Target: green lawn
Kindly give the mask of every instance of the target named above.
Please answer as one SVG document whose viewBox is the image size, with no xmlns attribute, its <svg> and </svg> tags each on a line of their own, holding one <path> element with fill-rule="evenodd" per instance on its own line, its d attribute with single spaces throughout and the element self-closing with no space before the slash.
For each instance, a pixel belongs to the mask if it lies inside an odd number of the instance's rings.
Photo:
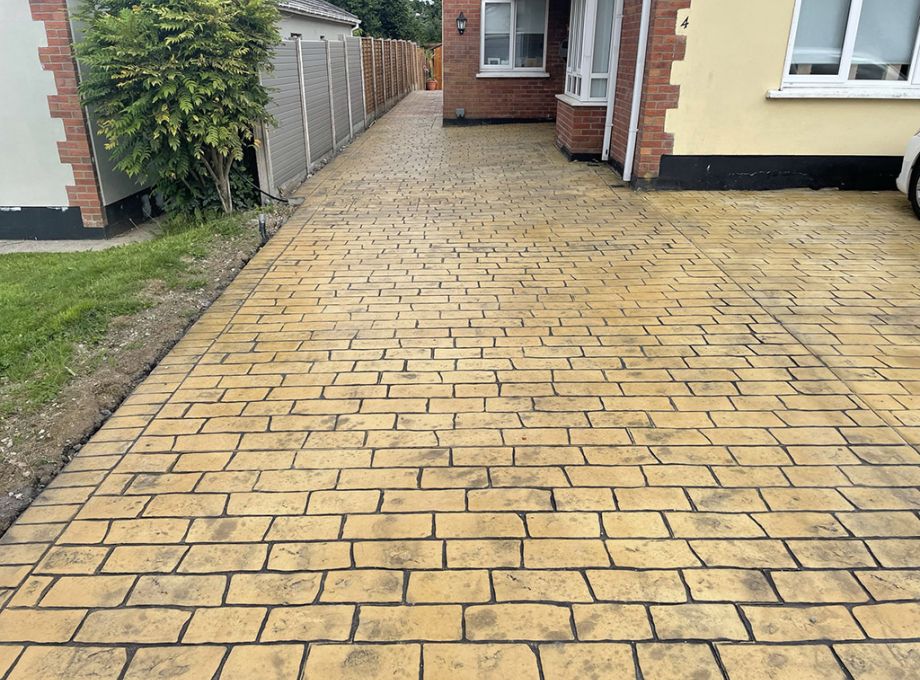
<svg viewBox="0 0 920 680">
<path fill-rule="evenodd" d="M 161 236 L 147 242 L 128 245 L 105 251 L 61 254 L 10 254 L 0 256 L 0 416 L 19 411 L 27 411 L 53 399 L 72 376 L 70 366 L 77 344 L 91 345 L 103 337 L 114 318 L 138 311 L 153 302 L 149 290 L 154 286 L 201 288 L 207 275 L 198 264 L 219 239 L 238 238 L 246 231 L 243 216 L 193 223 L 170 220 Z"/>
</svg>

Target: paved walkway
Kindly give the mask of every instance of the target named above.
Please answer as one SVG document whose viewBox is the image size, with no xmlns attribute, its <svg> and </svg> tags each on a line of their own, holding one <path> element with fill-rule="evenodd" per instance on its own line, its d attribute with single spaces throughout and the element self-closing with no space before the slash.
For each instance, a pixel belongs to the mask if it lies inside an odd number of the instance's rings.
<svg viewBox="0 0 920 680">
<path fill-rule="evenodd" d="M 374 679 L 621 679 L 685 679 L 876 679 L 920 677 L 920 455 L 920 226 L 897 193 L 637 194 L 618 187 L 606 169 L 566 163 L 554 149 L 548 125 L 441 129 L 437 96 L 418 92 L 309 182 L 307 203 L 2 540 L 0 586 L 8 588 L 0 622 L 0 674 L 11 679 Z"/>
</svg>

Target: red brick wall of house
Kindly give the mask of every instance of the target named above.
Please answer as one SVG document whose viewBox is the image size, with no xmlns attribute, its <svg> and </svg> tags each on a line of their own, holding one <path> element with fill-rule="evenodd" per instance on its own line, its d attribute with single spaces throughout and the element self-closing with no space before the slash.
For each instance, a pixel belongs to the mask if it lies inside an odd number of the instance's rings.
<svg viewBox="0 0 920 680">
<path fill-rule="evenodd" d="M 678 106 L 680 87 L 671 83 L 671 67 L 674 61 L 683 60 L 685 51 L 685 37 L 675 35 L 678 10 L 690 7 L 691 0 L 653 0 L 642 104 L 634 170 L 637 179 L 650 179 L 658 176 L 661 157 L 673 151 L 674 136 L 664 131 L 667 111 Z M 641 19 L 642 0 L 625 0 L 623 26 L 614 111 L 611 157 L 619 165 L 623 164 L 626 152 Z"/>
<path fill-rule="evenodd" d="M 65 0 L 30 0 L 32 20 L 44 22 L 48 46 L 39 48 L 39 57 L 44 69 L 54 74 L 57 93 L 48 96 L 50 115 L 63 121 L 66 137 L 58 146 L 61 163 L 72 165 L 75 184 L 66 188 L 70 207 L 80 208 L 84 226 L 98 228 L 104 226 L 106 222 L 93 160 L 85 112 L 80 103 L 78 92 L 78 76 L 72 50 L 72 34 Z"/>
<path fill-rule="evenodd" d="M 661 156 L 672 153 L 674 146 L 674 136 L 664 130 L 667 111 L 677 107 L 680 95 L 680 85 L 671 85 L 671 70 L 673 62 L 684 60 L 687 37 L 676 35 L 678 10 L 690 8 L 691 0 L 654 0 L 643 97 L 643 104 L 637 153 L 636 176 L 640 178 L 653 178 L 659 175 Z"/>
<path fill-rule="evenodd" d="M 641 0 L 625 0 L 617 75 L 614 97 L 614 111 L 611 140 L 611 158 L 616 165 L 622 167 L 626 153 L 631 105 L 636 66 L 636 60 L 641 18 Z"/>
<path fill-rule="evenodd" d="M 557 100 L 556 131 L 556 146 L 571 155 L 600 155 L 603 147 L 604 129 L 606 118 L 606 106 L 575 106 L 563 100 Z"/>
<path fill-rule="evenodd" d="M 564 91 L 565 64 L 560 54 L 560 46 L 567 34 L 570 4 L 569 0 L 549 0 L 549 20 L 546 68 L 550 78 L 477 78 L 480 62 L 481 0 L 443 0 L 443 18 L 444 26 L 443 61 L 444 119 L 455 119 L 455 110 L 464 107 L 467 119 L 553 119 L 556 113 L 555 95 Z M 459 35 L 456 28 L 456 18 L 462 10 L 469 22 L 464 36 Z"/>
</svg>

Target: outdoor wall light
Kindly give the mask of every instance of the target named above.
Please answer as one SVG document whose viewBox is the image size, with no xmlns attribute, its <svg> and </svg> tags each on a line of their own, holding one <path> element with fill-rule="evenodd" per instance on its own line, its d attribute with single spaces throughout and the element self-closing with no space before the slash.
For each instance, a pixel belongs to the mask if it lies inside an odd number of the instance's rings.
<svg viewBox="0 0 920 680">
<path fill-rule="evenodd" d="M 467 26 L 467 19 L 462 11 L 461 11 L 456 21 L 458 33 L 462 36 L 464 34 Z"/>
</svg>

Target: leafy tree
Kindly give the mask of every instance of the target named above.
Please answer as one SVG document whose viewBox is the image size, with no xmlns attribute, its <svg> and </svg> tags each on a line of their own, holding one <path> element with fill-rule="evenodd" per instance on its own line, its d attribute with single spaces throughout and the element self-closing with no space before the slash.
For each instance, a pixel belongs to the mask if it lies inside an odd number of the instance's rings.
<svg viewBox="0 0 920 680">
<path fill-rule="evenodd" d="M 336 4 L 358 16 L 362 21 L 361 29 L 363 34 L 368 36 L 416 41 L 421 44 L 430 44 L 441 40 L 441 0 L 336 0 Z"/>
<path fill-rule="evenodd" d="M 414 0 L 417 28 L 416 41 L 421 45 L 430 45 L 442 43 L 442 5 L 441 0 Z"/>
<path fill-rule="evenodd" d="M 271 121 L 266 109 L 270 93 L 259 83 L 259 71 L 270 67 L 271 50 L 281 40 L 277 30 L 279 17 L 276 0 L 85 0 L 78 16 L 83 23 L 84 36 L 75 53 L 87 69 L 79 90 L 85 103 L 93 108 L 100 129 L 121 170 L 161 188 L 181 184 L 193 192 L 194 187 L 210 181 L 219 196 L 223 211 L 232 213 L 234 202 L 230 173 L 253 138 L 252 124 Z"/>
</svg>

